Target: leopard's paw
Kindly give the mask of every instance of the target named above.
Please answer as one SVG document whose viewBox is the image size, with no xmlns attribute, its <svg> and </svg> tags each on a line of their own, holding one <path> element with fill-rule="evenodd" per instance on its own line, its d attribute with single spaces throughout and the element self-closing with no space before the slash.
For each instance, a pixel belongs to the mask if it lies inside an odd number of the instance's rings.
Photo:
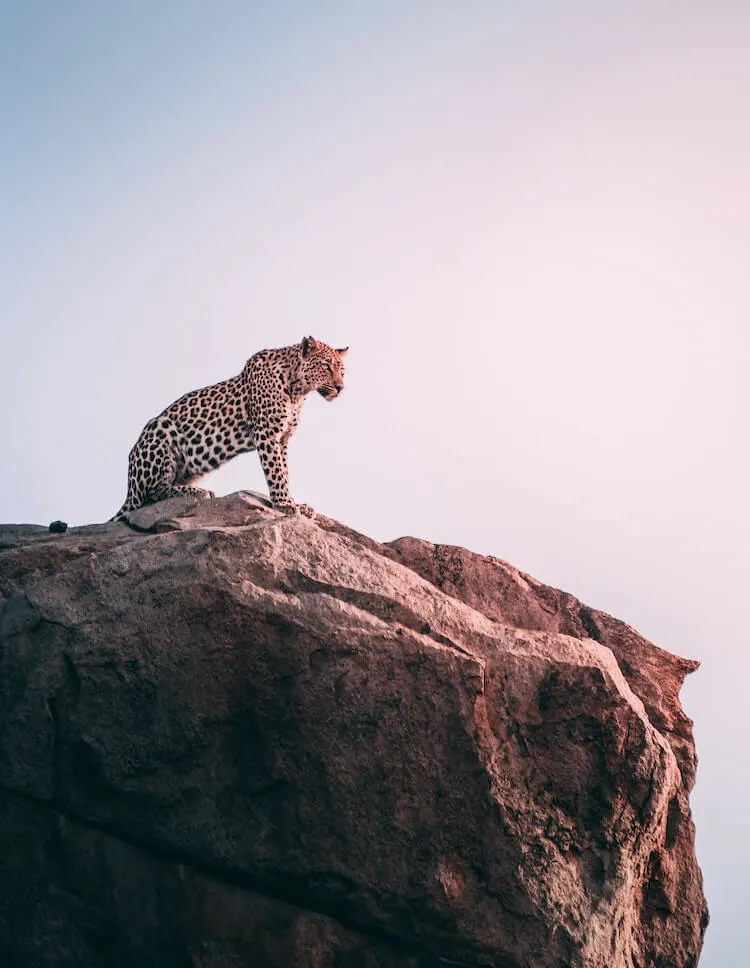
<svg viewBox="0 0 750 968">
<path fill-rule="evenodd" d="M 282 513 L 286 515 L 294 515 L 297 510 L 297 506 L 292 502 L 287 503 L 273 503 L 273 509 Z"/>
<path fill-rule="evenodd" d="M 305 504 L 297 504 L 293 502 L 286 504 L 274 504 L 274 509 L 279 511 L 284 514 L 289 515 L 299 514 L 308 517 L 313 517 L 315 513 L 311 507 Z"/>
</svg>

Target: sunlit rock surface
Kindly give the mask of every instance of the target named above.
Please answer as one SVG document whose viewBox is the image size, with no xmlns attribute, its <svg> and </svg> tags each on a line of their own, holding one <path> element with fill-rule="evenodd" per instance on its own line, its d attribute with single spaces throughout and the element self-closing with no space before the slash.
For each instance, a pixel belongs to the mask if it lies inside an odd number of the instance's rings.
<svg viewBox="0 0 750 968">
<path fill-rule="evenodd" d="M 0 526 L 0 965 L 51 968 L 158 966 L 162 968 L 397 968 L 448 964 L 505 968 L 687 968 L 696 964 L 707 919 L 688 800 L 696 772 L 691 726 L 677 699 L 682 680 L 697 665 L 652 646 L 628 626 L 492 558 L 407 537 L 383 546 L 329 519 L 282 515 L 241 494 L 200 503 L 178 498 L 130 514 L 130 522 L 75 528 L 59 535 L 35 526 Z"/>
</svg>

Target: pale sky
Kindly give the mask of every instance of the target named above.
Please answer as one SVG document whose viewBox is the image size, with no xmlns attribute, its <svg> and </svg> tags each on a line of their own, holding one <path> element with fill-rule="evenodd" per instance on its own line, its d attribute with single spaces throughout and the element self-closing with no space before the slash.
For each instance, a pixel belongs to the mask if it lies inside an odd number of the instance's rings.
<svg viewBox="0 0 750 968">
<path fill-rule="evenodd" d="M 701 968 L 739 968 L 746 964 L 750 858 L 747 687 L 750 663 L 744 612 L 750 568 L 750 465 L 747 436 L 750 291 L 750 3 L 685 0 L 462 1 L 418 0 L 259 2 L 34 0 L 0 4 L 0 292 L 3 308 L 0 365 L 6 429 L 0 478 L 0 521 L 98 521 L 114 514 L 125 496 L 127 454 L 145 422 L 183 392 L 236 374 L 254 351 L 311 336 L 349 348 L 346 392 L 332 404 L 310 399 L 289 452 L 294 497 L 381 541 L 409 534 L 497 555 L 631 624 L 659 645 L 704 663 L 682 690 L 685 709 L 695 721 L 700 770 L 692 801 L 711 917 Z M 256 455 L 245 455 L 205 482 L 219 493 L 265 486 Z"/>
</svg>

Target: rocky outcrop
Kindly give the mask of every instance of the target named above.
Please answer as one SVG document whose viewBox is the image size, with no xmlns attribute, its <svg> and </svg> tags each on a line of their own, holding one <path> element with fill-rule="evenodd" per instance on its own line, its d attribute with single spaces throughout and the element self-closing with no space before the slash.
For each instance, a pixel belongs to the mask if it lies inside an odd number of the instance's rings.
<svg viewBox="0 0 750 968">
<path fill-rule="evenodd" d="M 280 515 L 243 494 L 201 503 L 180 498 L 131 513 L 128 522 L 69 529 L 60 535 L 26 525 L 0 529 L 0 964 L 43 968 L 106 966 L 310 968 L 412 968 L 444 964 L 504 968 L 687 968 L 696 964 L 707 919 L 688 801 L 696 770 L 691 725 L 678 704 L 682 678 L 697 666 L 648 644 L 634 630 L 496 559 L 411 538 L 380 545 L 328 519 Z"/>
</svg>

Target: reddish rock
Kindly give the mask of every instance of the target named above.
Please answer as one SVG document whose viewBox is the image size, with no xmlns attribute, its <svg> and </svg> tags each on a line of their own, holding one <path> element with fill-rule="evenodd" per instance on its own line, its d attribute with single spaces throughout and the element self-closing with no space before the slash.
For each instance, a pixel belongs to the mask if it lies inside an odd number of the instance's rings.
<svg viewBox="0 0 750 968">
<path fill-rule="evenodd" d="M 510 968 L 688 968 L 696 964 L 707 919 L 688 803 L 696 766 L 690 724 L 679 706 L 679 685 L 696 665 L 656 648 L 627 626 L 491 558 L 409 538 L 382 546 L 325 518 L 286 517 L 238 495 L 201 503 L 179 498 L 132 514 L 129 523 L 73 528 L 58 536 L 29 525 L 0 529 L 0 964 L 25 966 L 126 966 L 396 968 L 450 964 Z"/>
</svg>

